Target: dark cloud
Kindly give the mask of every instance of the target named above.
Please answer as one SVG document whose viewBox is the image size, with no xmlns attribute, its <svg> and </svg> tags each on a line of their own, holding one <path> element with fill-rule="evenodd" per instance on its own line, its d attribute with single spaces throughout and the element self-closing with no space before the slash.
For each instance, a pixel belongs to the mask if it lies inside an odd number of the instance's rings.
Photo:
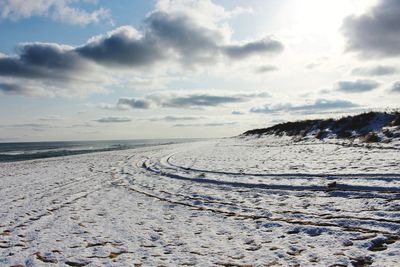
<svg viewBox="0 0 400 267">
<path fill-rule="evenodd" d="M 276 71 L 279 69 L 275 66 L 271 65 L 266 65 L 264 66 L 259 66 L 259 67 L 255 69 L 255 72 L 260 74 L 270 72 Z"/>
<path fill-rule="evenodd" d="M 128 66 L 139 67 L 148 66 L 166 59 L 176 59 L 182 63 L 187 64 L 199 64 L 216 61 L 219 55 L 225 55 L 233 59 L 241 59 L 252 55 L 269 53 L 274 54 L 279 53 L 283 50 L 283 46 L 279 41 L 269 38 L 240 45 L 232 44 L 223 44 L 224 37 L 220 31 L 213 29 L 207 28 L 195 22 L 189 17 L 182 14 L 170 14 L 160 11 L 151 13 L 145 20 L 142 34 L 138 32 L 133 28 L 129 26 L 120 27 L 107 35 L 95 38 L 91 41 L 75 50 L 79 54 L 100 64 Z"/>
<path fill-rule="evenodd" d="M 186 108 L 191 107 L 212 107 L 230 103 L 238 103 L 247 101 L 247 99 L 243 97 L 239 96 L 220 96 L 216 95 L 196 94 L 191 95 L 178 97 L 173 97 L 169 99 L 165 102 L 163 104 L 164 107 Z"/>
<path fill-rule="evenodd" d="M 396 82 L 392 85 L 391 90 L 391 92 L 400 93 L 400 82 Z"/>
<path fill-rule="evenodd" d="M 209 107 L 214 107 L 232 103 L 240 103 L 249 101 L 256 98 L 265 98 L 270 97 L 270 94 L 266 92 L 260 92 L 256 93 L 252 93 L 244 94 L 246 93 L 228 95 L 202 94 L 173 95 L 173 94 L 168 95 L 154 94 L 146 96 L 142 99 L 132 98 L 120 98 L 116 105 L 105 104 L 101 103 L 96 106 L 105 107 L 102 109 L 117 109 L 118 107 L 123 108 L 127 107 L 135 109 L 149 109 L 153 107 L 180 108 L 191 108 L 195 109 Z"/>
<path fill-rule="evenodd" d="M 241 45 L 229 45 L 223 47 L 223 52 L 231 58 L 236 59 L 241 59 L 250 56 L 258 54 L 262 54 L 271 53 L 273 54 L 282 52 L 284 48 L 282 43 L 271 38 L 266 38 L 262 40 L 251 42 Z"/>
<path fill-rule="evenodd" d="M 241 111 L 232 111 L 231 114 L 234 115 L 244 115 L 245 113 Z"/>
<path fill-rule="evenodd" d="M 398 72 L 398 69 L 394 67 L 388 66 L 377 66 L 373 67 L 365 67 L 355 68 L 351 71 L 352 75 L 371 76 L 382 76 L 394 74 Z"/>
<path fill-rule="evenodd" d="M 29 95 L 29 91 L 26 90 L 26 88 L 22 87 L 21 86 L 17 84 L 7 83 L 0 83 L 0 92 L 4 94 L 17 95 Z"/>
<path fill-rule="evenodd" d="M 341 29 L 347 40 L 347 49 L 349 50 L 358 52 L 365 57 L 385 57 L 400 56 L 400 1 L 396 0 L 380 0 L 377 5 L 372 8 L 369 12 L 360 16 L 351 16 L 346 18 Z"/>
<path fill-rule="evenodd" d="M 20 46 L 18 50 L 20 57 L 20 61 L 28 65 L 49 69 L 53 69 L 56 71 L 75 70 L 79 70 L 82 65 L 82 61 L 72 48 L 70 47 L 55 44 L 43 43 L 29 43 Z"/>
<path fill-rule="evenodd" d="M 250 112 L 257 113 L 266 113 L 291 112 L 310 113 L 317 112 L 323 110 L 332 110 L 346 108 L 350 108 L 357 107 L 358 105 L 346 100 L 335 100 L 317 99 L 314 103 L 302 105 L 283 104 L 272 106 L 266 105 L 262 107 L 255 107 L 250 110 Z"/>
<path fill-rule="evenodd" d="M 117 123 L 130 122 L 131 120 L 131 118 L 127 117 L 105 117 L 95 120 L 96 121 L 102 123 Z"/>
<path fill-rule="evenodd" d="M 3 57 L 1 58 L 0 59 L 0 75 L 3 76 L 17 76 L 29 78 L 33 78 L 42 77 L 44 76 L 42 72 L 40 70 L 36 70 L 32 67 L 26 66 L 24 64 L 19 58 L 15 57 Z"/>
<path fill-rule="evenodd" d="M 225 55 L 233 59 L 240 59 L 257 54 L 276 54 L 283 51 L 283 46 L 280 42 L 269 37 L 264 39 L 242 44 L 223 44 L 224 37 L 220 31 L 204 27 L 195 22 L 185 15 L 174 15 L 163 12 L 153 12 L 146 20 L 146 24 L 148 28 L 145 36 L 150 40 L 156 40 L 159 45 L 164 49 L 169 49 L 174 51 L 184 63 L 194 63 L 212 61 L 220 54 Z"/>
<path fill-rule="evenodd" d="M 339 81 L 336 86 L 336 90 L 347 93 L 358 93 L 367 92 L 373 90 L 379 86 L 380 84 L 375 81 L 371 80 L 359 80 L 355 81 Z"/>
<path fill-rule="evenodd" d="M 151 107 L 152 103 L 151 101 L 146 99 L 124 98 L 120 98 L 118 101 L 117 106 L 127 106 L 134 109 L 148 109 Z"/>
<path fill-rule="evenodd" d="M 69 47 L 63 46 L 57 44 L 39 43 L 27 43 L 19 46 L 17 50 L 19 56 L 15 57 L 8 56 L 4 57 L 0 57 L 0 76 L 8 76 L 38 79 L 61 79 L 68 80 L 73 79 L 72 75 L 77 74 L 87 67 L 86 63 Z"/>
<path fill-rule="evenodd" d="M 223 41 L 223 36 L 219 31 L 209 29 L 197 24 L 188 17 L 183 15 L 173 15 L 162 12 L 154 12 L 145 21 L 148 27 L 146 35 L 149 40 L 156 40 L 162 49 L 169 49 L 176 53 L 185 63 L 192 63 L 195 61 L 200 61 L 211 60 L 218 54 L 219 50 L 218 44 Z"/>
<path fill-rule="evenodd" d="M 18 55 L 14 56 L 0 56 L 0 77 L 7 77 L 1 82 L 0 90 L 5 94 L 9 94 L 29 96 L 40 96 L 44 95 L 49 96 L 59 95 L 66 96 L 81 96 L 91 92 L 103 92 L 107 90 L 102 85 L 102 79 L 97 78 L 94 82 L 93 73 L 93 64 L 84 59 L 74 51 L 72 47 L 55 44 L 41 43 L 27 43 L 19 46 L 17 50 Z"/>
<path fill-rule="evenodd" d="M 98 37 L 83 46 L 76 48 L 76 52 L 82 56 L 103 65 L 114 65 L 138 67 L 148 66 L 164 58 L 163 51 L 156 41 L 150 38 L 143 37 L 133 28 L 129 26 L 125 26 L 119 28 L 104 36 Z"/>
</svg>

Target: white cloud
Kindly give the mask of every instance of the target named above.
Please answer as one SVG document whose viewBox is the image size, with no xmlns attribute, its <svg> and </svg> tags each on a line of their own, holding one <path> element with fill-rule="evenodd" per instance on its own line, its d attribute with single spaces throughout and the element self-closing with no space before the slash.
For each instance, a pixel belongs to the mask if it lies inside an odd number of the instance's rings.
<svg viewBox="0 0 400 267">
<path fill-rule="evenodd" d="M 92 23 L 97 23 L 104 20 L 110 20 L 110 11 L 104 8 L 100 8 L 90 12 L 73 6 L 73 4 L 79 2 L 78 0 L 4 0 L 1 7 L 0 18 L 14 20 L 14 21 L 37 16 L 42 17 L 48 17 L 56 21 L 78 25 L 86 25 Z"/>
<path fill-rule="evenodd" d="M 249 13 L 253 13 L 254 11 L 252 7 L 246 7 L 238 6 L 231 10 L 228 10 L 224 7 L 215 3 L 211 0 L 157 0 L 156 5 L 155 12 L 163 12 L 177 16 L 183 15 L 191 18 L 195 22 L 207 28 L 218 31 L 225 42 L 230 42 L 233 31 L 227 21 L 232 18 L 239 15 Z"/>
<path fill-rule="evenodd" d="M 242 7 L 240 6 L 236 7 L 232 10 L 226 10 L 223 6 L 216 4 L 210 0 L 158 0 L 156 4 L 156 10 L 171 13 L 179 13 L 189 15 L 195 20 L 204 23 L 208 24 L 208 26 L 212 26 L 216 23 L 233 17 L 239 15 L 247 13 L 252 13 L 255 11 L 250 7 Z"/>
</svg>

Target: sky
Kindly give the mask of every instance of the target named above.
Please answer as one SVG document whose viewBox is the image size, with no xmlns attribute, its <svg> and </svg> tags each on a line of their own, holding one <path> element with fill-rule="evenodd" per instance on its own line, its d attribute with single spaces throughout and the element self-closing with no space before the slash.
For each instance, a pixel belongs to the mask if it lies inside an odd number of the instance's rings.
<svg viewBox="0 0 400 267">
<path fill-rule="evenodd" d="M 221 137 L 237 135 L 249 129 L 266 127 L 285 121 L 316 118 L 337 117 L 369 110 L 383 110 L 399 108 L 400 92 L 400 0 L 338 0 L 332 1 L 310 0 L 117 0 L 2 0 L 0 7 L 0 136 L 0 142 L 32 141 L 89 140 L 198 137 Z"/>
</svg>

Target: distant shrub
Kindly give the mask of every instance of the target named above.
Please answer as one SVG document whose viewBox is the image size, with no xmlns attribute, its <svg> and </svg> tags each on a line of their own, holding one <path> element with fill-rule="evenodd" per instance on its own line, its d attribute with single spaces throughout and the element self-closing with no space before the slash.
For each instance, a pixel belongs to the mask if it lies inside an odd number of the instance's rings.
<svg viewBox="0 0 400 267">
<path fill-rule="evenodd" d="M 396 118 L 389 124 L 392 126 L 400 126 L 400 114 L 397 114 Z"/>
<path fill-rule="evenodd" d="M 377 112 L 367 112 L 369 113 L 364 113 L 354 116 L 349 116 L 343 117 L 336 121 L 333 125 L 334 128 L 339 128 L 347 130 L 352 130 L 359 131 L 366 126 L 377 116 Z M 346 135 L 342 137 L 344 138 L 349 138 L 348 134 L 345 134 Z"/>
<path fill-rule="evenodd" d="M 323 130 L 319 130 L 316 134 L 315 137 L 318 139 L 322 139 L 326 136 L 327 132 Z"/>
<path fill-rule="evenodd" d="M 377 134 L 373 132 L 371 132 L 364 136 L 363 141 L 367 143 L 372 143 L 379 142 L 379 138 Z"/>
<path fill-rule="evenodd" d="M 344 129 L 342 130 L 337 133 L 337 137 L 342 138 L 348 138 L 352 137 L 352 133 L 349 131 Z"/>
<path fill-rule="evenodd" d="M 387 137 L 392 138 L 393 136 L 393 131 L 392 133 L 389 129 L 385 129 L 381 131 L 383 132 L 382 133 Z"/>
<path fill-rule="evenodd" d="M 301 130 L 299 134 L 301 137 L 305 137 L 307 134 L 307 130 Z"/>
</svg>

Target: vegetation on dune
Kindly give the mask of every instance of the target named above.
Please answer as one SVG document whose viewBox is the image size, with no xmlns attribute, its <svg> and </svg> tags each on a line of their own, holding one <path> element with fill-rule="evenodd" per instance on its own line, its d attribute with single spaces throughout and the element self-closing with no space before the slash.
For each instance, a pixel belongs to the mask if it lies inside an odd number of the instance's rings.
<svg viewBox="0 0 400 267">
<path fill-rule="evenodd" d="M 284 136 L 282 135 L 301 137 L 310 136 L 314 136 L 315 138 L 322 139 L 329 137 L 344 138 L 360 138 L 365 142 L 379 142 L 380 138 L 378 133 L 382 133 L 386 137 L 391 138 L 396 135 L 389 129 L 386 127 L 396 127 L 400 126 L 400 111 L 386 112 L 371 112 L 373 111 L 351 116 L 347 116 L 337 119 L 325 119 L 307 120 L 281 123 L 271 127 L 246 131 L 242 136 L 246 136 L 255 135 L 259 136 L 264 135 L 271 135 Z"/>
</svg>

